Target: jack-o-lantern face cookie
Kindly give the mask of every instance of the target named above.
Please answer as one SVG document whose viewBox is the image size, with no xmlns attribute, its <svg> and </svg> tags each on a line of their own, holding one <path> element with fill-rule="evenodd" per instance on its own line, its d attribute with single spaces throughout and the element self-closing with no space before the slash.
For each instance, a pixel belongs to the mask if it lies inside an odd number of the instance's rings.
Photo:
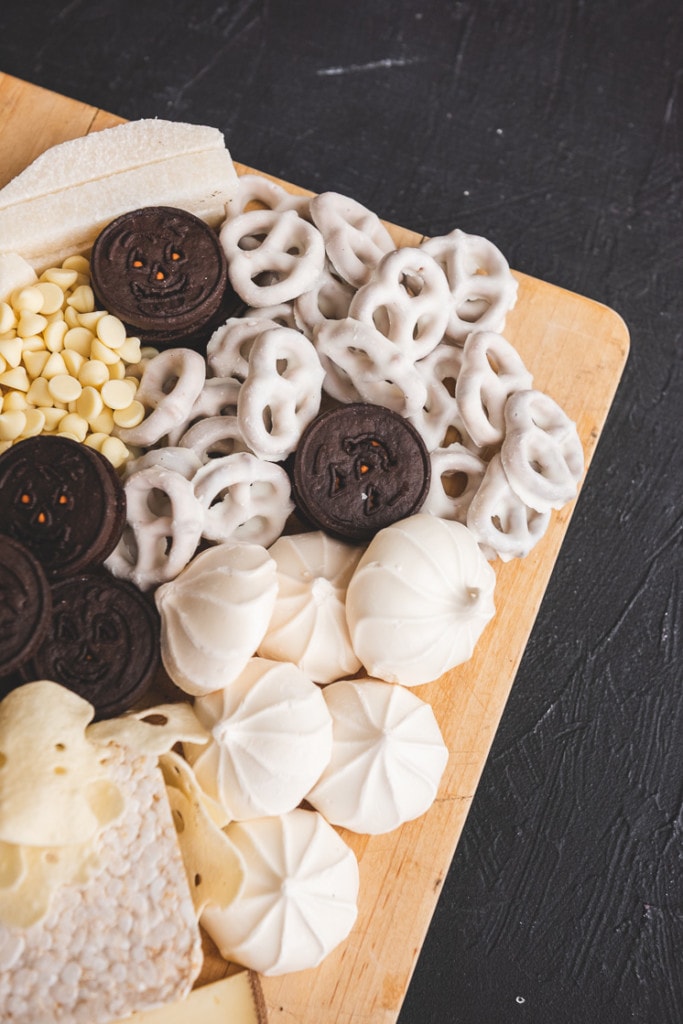
<svg viewBox="0 0 683 1024">
<path fill-rule="evenodd" d="M 40 564 L 25 546 L 7 536 L 0 535 L 0 678 L 4 679 L 16 671 L 34 652 L 43 639 L 49 626 L 52 604 L 49 584 Z"/>
<path fill-rule="evenodd" d="M 19 442 L 0 455 L 0 531 L 25 545 L 40 563 L 50 578 L 61 577 L 102 563 L 115 547 L 125 524 L 125 493 L 113 466 L 95 450 L 68 438 L 41 436 Z"/>
<path fill-rule="evenodd" d="M 152 682 L 160 663 L 159 618 L 155 608 L 134 586 L 102 572 L 76 575 L 59 581 L 52 586 L 52 617 L 46 636 L 35 654 L 21 670 L 25 679 L 49 679 L 69 688 L 94 706 L 97 719 L 120 715 L 135 704 Z"/>
<path fill-rule="evenodd" d="M 119 318 L 147 343 L 163 344 L 193 337 L 212 320 L 224 300 L 227 281 L 227 263 L 216 233 L 199 218 L 183 210 L 169 207 L 145 207 L 119 216 L 102 231 L 94 243 L 91 258 L 92 287 L 100 304 Z"/>
<path fill-rule="evenodd" d="M 332 410 L 320 416 L 304 431 L 295 456 L 293 473 L 295 501 L 303 515 L 317 527 L 338 538 L 355 541 L 368 540 L 382 528 L 417 511 L 425 500 L 430 480 L 430 461 L 422 438 L 405 418 L 387 408 L 363 403 L 354 403 Z"/>
</svg>

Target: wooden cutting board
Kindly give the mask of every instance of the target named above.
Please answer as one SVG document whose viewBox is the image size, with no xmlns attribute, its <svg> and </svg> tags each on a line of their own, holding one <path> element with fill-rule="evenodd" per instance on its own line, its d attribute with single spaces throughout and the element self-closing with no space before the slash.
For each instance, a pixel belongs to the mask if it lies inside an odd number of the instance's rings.
<svg viewBox="0 0 683 1024">
<path fill-rule="evenodd" d="M 386 836 L 370 837 L 342 833 L 359 856 L 361 888 L 359 918 L 348 940 L 317 969 L 262 981 L 270 1021 L 287 1024 L 390 1024 L 395 1021 L 519 664 L 573 510 L 573 504 L 554 514 L 545 537 L 527 558 L 503 565 L 497 561 L 496 616 L 487 628 L 471 661 L 414 692 L 433 706 L 451 755 L 435 804 L 425 816 Z M 628 355 L 629 339 L 625 324 L 614 311 L 593 301 L 519 273 L 519 302 L 509 317 L 505 332 L 534 376 L 534 386 L 551 395 L 577 424 L 589 466 Z M 119 123 L 120 118 L 0 73 L 0 186 L 51 145 Z M 406 229 L 390 226 L 398 244 L 419 244 L 421 237 Z M 237 164 L 240 174 L 249 169 Z M 305 191 L 287 184 L 292 191 Z"/>
</svg>

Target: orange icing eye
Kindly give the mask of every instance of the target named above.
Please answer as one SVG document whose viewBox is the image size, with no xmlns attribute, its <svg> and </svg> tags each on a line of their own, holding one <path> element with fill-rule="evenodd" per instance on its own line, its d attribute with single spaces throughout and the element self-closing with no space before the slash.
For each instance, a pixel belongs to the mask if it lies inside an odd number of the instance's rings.
<svg viewBox="0 0 683 1024">
<path fill-rule="evenodd" d="M 366 474 L 369 470 L 369 466 L 365 463 L 361 463 L 359 468 L 362 475 Z"/>
<path fill-rule="evenodd" d="M 68 503 L 68 499 L 66 495 L 62 494 L 58 497 L 58 502 L 60 505 L 64 505 Z"/>
<path fill-rule="evenodd" d="M 44 513 L 40 512 L 37 518 L 37 521 L 42 524 L 46 522 L 46 517 Z"/>
<path fill-rule="evenodd" d="M 175 261 L 179 260 L 181 257 L 179 253 L 174 251 L 171 255 L 171 260 Z"/>
<path fill-rule="evenodd" d="M 31 500 L 31 496 L 27 493 L 23 493 L 20 497 L 20 502 L 25 505 L 30 504 Z"/>
<path fill-rule="evenodd" d="M 132 262 L 133 267 L 138 268 L 142 268 L 143 264 L 142 260 L 137 259 Z"/>
<path fill-rule="evenodd" d="M 159 281 L 163 280 L 165 276 L 163 272 L 162 271 L 158 271 L 155 275 L 155 279 Z"/>
</svg>

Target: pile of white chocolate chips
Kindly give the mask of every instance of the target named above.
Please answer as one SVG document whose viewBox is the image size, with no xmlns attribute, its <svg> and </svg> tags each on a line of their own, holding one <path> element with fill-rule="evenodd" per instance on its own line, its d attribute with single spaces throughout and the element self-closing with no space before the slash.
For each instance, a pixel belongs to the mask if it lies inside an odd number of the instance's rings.
<svg viewBox="0 0 683 1024">
<path fill-rule="evenodd" d="M 159 754 L 186 864 L 198 919 L 226 959 L 271 975 L 314 966 L 348 935 L 356 916 L 359 877 L 355 856 L 338 830 L 383 834 L 425 813 L 436 796 L 448 753 L 432 710 L 413 690 L 468 659 L 494 611 L 494 560 L 525 556 L 544 533 L 551 513 L 575 497 L 584 459 L 575 427 L 551 397 L 534 388 L 531 374 L 502 332 L 518 285 L 495 245 L 459 230 L 399 250 L 382 221 L 358 203 L 335 193 L 297 197 L 260 175 L 237 177 L 221 156 L 218 210 L 207 213 L 226 253 L 231 285 L 247 308 L 214 331 L 205 358 L 189 348 L 147 349 L 96 302 L 88 279 L 87 232 L 50 240 L 32 244 L 0 258 L 0 446 L 42 433 L 62 434 L 99 449 L 120 471 L 126 491 L 128 524 L 106 567 L 153 597 L 160 615 L 163 665 L 184 718 L 162 708 L 164 742 L 150 743 L 153 715 L 143 711 L 120 721 L 89 726 L 71 696 L 48 696 L 82 751 L 77 766 L 108 793 L 99 824 L 108 827 L 126 808 L 125 785 L 112 782 L 92 750 L 113 743 L 140 743 L 140 755 Z M 319 411 L 356 401 L 387 407 L 410 421 L 425 442 L 431 464 L 430 490 L 420 511 L 381 530 L 367 543 L 352 544 L 303 525 L 296 512 L 285 462 Z M 171 143 L 175 171 L 163 196 L 142 190 L 99 206 L 89 238 L 107 219 L 148 202 L 174 204 L 205 214 L 200 202 L 171 192 L 193 166 L 185 137 Z M 164 122 L 139 122 L 65 145 L 110 149 L 122 132 L 164 135 Z M 102 858 L 84 849 L 51 889 L 73 886 L 102 870 Z M 138 148 L 135 167 L 118 166 L 110 177 L 91 172 L 103 194 L 145 168 Z M 0 791 L 0 839 L 22 843 L 22 828 L 5 829 Z M 5 945 L 27 922 L 14 912 L 5 923 Z M 47 831 L 37 845 L 52 848 L 75 840 Z M 77 205 L 86 202 L 84 183 L 65 181 Z M 16 184 L 0 214 L 18 216 Z M 34 177 L 20 202 L 42 202 Z M 51 900 L 45 899 L 30 928 L 44 926 Z M 52 779 L 46 792 L 58 808 L 64 794 Z M 201 129 L 204 150 L 214 149 L 213 129 Z M 8 876 L 0 876 L 0 922 Z M 81 844 L 98 832 L 89 818 Z M 181 740 L 184 758 L 167 751 Z M 199 194 L 207 184 L 194 173 Z"/>
</svg>

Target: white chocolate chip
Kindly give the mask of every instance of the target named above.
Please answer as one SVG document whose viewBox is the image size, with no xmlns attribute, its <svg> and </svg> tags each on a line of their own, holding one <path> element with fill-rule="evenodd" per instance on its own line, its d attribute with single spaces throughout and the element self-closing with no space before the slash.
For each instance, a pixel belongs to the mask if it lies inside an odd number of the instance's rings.
<svg viewBox="0 0 683 1024">
<path fill-rule="evenodd" d="M 64 303 L 64 293 L 63 289 L 53 282 L 45 281 L 40 281 L 35 287 L 43 295 L 43 303 L 41 309 L 41 314 L 45 316 L 53 314 L 60 310 Z"/>
<path fill-rule="evenodd" d="M 48 388 L 51 395 L 55 400 L 63 402 L 69 402 L 74 401 L 79 398 L 82 392 L 82 387 L 79 381 L 67 373 L 62 373 L 56 375 L 49 379 Z"/>
<path fill-rule="evenodd" d="M 91 348 L 95 337 L 91 331 L 81 326 L 74 326 L 67 330 L 64 336 L 64 347 L 73 349 L 85 357 L 89 357 L 91 353 Z"/>
<path fill-rule="evenodd" d="M 50 268 L 41 273 L 41 280 L 55 283 L 64 291 L 74 286 L 78 279 L 78 272 L 73 269 Z"/>
<path fill-rule="evenodd" d="M 95 310 L 95 298 L 92 288 L 88 285 L 80 283 L 66 300 L 68 306 L 80 313 L 91 312 Z"/>
<path fill-rule="evenodd" d="M 91 386 L 99 388 L 110 379 L 108 366 L 100 360 L 92 359 L 84 363 L 78 374 L 78 379 L 83 386 Z"/>
<path fill-rule="evenodd" d="M 3 359 L 8 367 L 15 367 L 19 365 L 21 361 L 22 351 L 22 342 L 20 338 L 0 341 L 0 355 Z"/>
<path fill-rule="evenodd" d="M 104 384 L 101 391 L 102 397 L 106 405 L 113 410 L 121 410 L 126 408 L 130 405 L 134 398 L 136 389 L 132 386 L 130 382 L 122 379 L 123 380 L 111 380 Z"/>
<path fill-rule="evenodd" d="M 114 421 L 117 426 L 127 428 L 131 428 L 139 425 L 145 417 L 145 408 L 141 402 L 134 399 L 126 408 L 114 411 L 113 416 Z"/>
<path fill-rule="evenodd" d="M 107 314 L 98 321 L 96 330 L 98 338 L 107 346 L 112 349 L 120 349 L 126 340 L 126 330 L 124 325 L 117 317 Z"/>
<path fill-rule="evenodd" d="M 60 421 L 58 431 L 59 435 L 70 435 L 80 442 L 84 441 L 88 431 L 88 422 L 76 413 L 67 413 Z"/>
<path fill-rule="evenodd" d="M 68 329 L 66 322 L 62 319 L 51 322 L 47 325 L 43 334 L 45 346 L 51 352 L 60 351 L 64 348 L 64 342 Z"/>
<path fill-rule="evenodd" d="M 0 385 L 11 389 L 15 389 L 24 392 L 28 391 L 30 384 L 25 368 L 21 365 L 7 370 L 0 374 Z"/>
<path fill-rule="evenodd" d="M 26 424 L 26 416 L 24 412 L 11 410 L 0 413 L 0 440 L 5 441 L 14 441 L 22 435 Z"/>
</svg>

